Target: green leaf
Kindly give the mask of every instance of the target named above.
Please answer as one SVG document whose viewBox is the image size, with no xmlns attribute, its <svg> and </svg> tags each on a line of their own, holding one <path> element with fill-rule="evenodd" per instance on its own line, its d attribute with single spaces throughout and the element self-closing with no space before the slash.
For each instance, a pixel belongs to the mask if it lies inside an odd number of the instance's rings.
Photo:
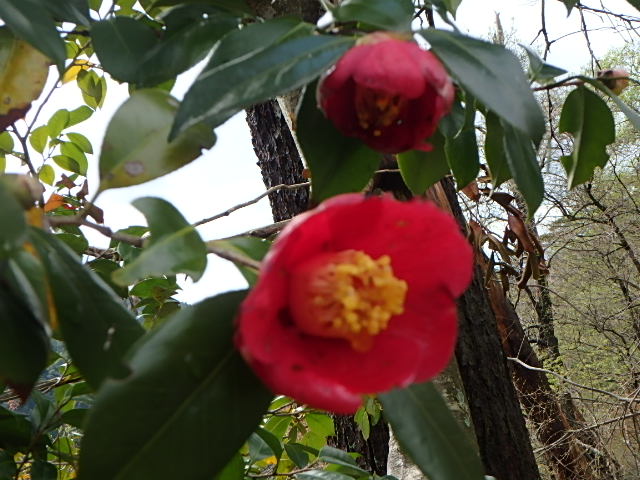
<svg viewBox="0 0 640 480">
<path fill-rule="evenodd" d="M 9 260 L 6 280 L 10 286 L 10 290 L 14 291 L 27 305 L 32 314 L 37 318 L 42 325 L 48 325 L 51 323 L 49 307 L 47 280 L 43 265 L 36 256 L 24 249 L 20 249 L 13 252 Z"/>
<path fill-rule="evenodd" d="M 100 181 L 100 191 L 143 183 L 171 172 L 189 163 L 200 155 L 203 148 L 211 148 L 215 142 L 215 136 L 209 127 L 203 124 L 197 124 L 185 131 L 169 143 L 167 137 L 179 103 L 166 92 L 158 89 L 137 90 L 120 108 L 112 118 L 107 129 L 103 143 L 99 161 Z M 134 130 L 137 135 L 131 135 Z"/>
<path fill-rule="evenodd" d="M 151 240 L 149 244 L 135 260 L 116 272 L 112 276 L 115 283 L 121 285 L 129 285 L 148 276 L 170 275 L 184 272 L 195 280 L 199 280 L 206 267 L 207 261 L 207 253 L 206 246 L 198 233 L 171 204 L 159 198 L 146 197 L 134 200 L 133 205 L 144 214 L 149 224 L 151 235 Z"/>
<path fill-rule="evenodd" d="M 6 450 L 0 450 L 0 478 L 5 479 L 11 479 L 15 478 L 17 471 L 17 466 L 14 460 L 14 456 Z M 0 445 L 2 445 L 2 413 L 0 413 Z"/>
<path fill-rule="evenodd" d="M 58 110 L 52 115 L 47 124 L 48 132 L 49 137 L 53 139 L 58 138 L 63 130 L 69 125 L 70 117 L 70 112 L 66 109 L 63 108 Z"/>
<path fill-rule="evenodd" d="M 94 110 L 87 106 L 83 105 L 71 111 L 70 112 L 68 126 L 72 126 L 82 122 L 91 117 L 94 112 Z"/>
<path fill-rule="evenodd" d="M 68 410 L 61 415 L 60 420 L 60 424 L 67 424 L 79 429 L 82 429 L 88 413 L 90 409 L 84 408 L 73 408 L 75 409 Z"/>
<path fill-rule="evenodd" d="M 86 176 L 87 171 L 88 167 L 88 161 L 86 156 L 80 148 L 74 144 L 69 142 L 65 142 L 60 144 L 60 151 L 62 155 L 72 159 L 77 163 L 78 167 L 77 173 Z"/>
<path fill-rule="evenodd" d="M 42 459 L 35 459 L 32 465 L 29 473 L 30 477 L 28 478 L 35 480 L 57 480 L 58 476 L 58 471 L 55 465 L 51 463 L 47 462 Z"/>
<path fill-rule="evenodd" d="M 295 443 L 285 443 L 284 448 L 286 452 L 289 457 L 294 463 L 298 468 L 303 468 L 307 466 L 309 462 L 309 455 L 303 446 Z"/>
<path fill-rule="evenodd" d="M 517 57 L 504 47 L 456 33 L 440 30 L 430 29 L 419 32 L 431 44 L 433 52 L 439 57 L 461 85 L 488 108 L 515 127 L 524 132 L 538 145 L 545 132 L 545 120 L 540 108 L 530 88 Z"/>
<path fill-rule="evenodd" d="M 324 446 L 319 453 L 319 460 L 335 465 L 339 466 L 342 472 L 360 477 L 364 475 L 367 476 L 368 472 L 358 467 L 354 458 L 347 453 L 339 449 L 327 446 Z"/>
<path fill-rule="evenodd" d="M 270 432 L 262 428 L 258 428 L 248 439 L 249 453 L 250 457 L 253 462 L 259 461 L 274 456 L 279 459 L 283 450 L 282 444 L 278 438 Z"/>
<path fill-rule="evenodd" d="M 353 418 L 355 422 L 358 426 L 361 432 L 364 439 L 368 441 L 370 434 L 370 427 L 369 416 L 364 406 L 361 406 L 357 411 Z"/>
<path fill-rule="evenodd" d="M 328 471 L 320 470 L 311 470 L 306 472 L 300 473 L 296 475 L 296 480 L 353 480 L 353 477 L 337 472 Z"/>
<path fill-rule="evenodd" d="M 67 138 L 78 148 L 82 151 L 93 155 L 93 148 L 91 143 L 87 137 L 82 134 L 78 133 L 71 132 L 66 134 Z"/>
<path fill-rule="evenodd" d="M 247 5 L 246 0 L 204 0 L 206 4 L 224 9 L 237 14 L 242 14 L 253 15 L 251 8 Z M 158 0 L 154 2 L 154 6 L 165 6 L 182 4 L 203 3 L 203 0 Z"/>
<path fill-rule="evenodd" d="M 102 67 L 117 80 L 126 81 L 134 77 L 145 54 L 156 46 L 157 40 L 156 31 L 144 23 L 128 17 L 117 17 L 113 19 L 95 22 L 91 28 L 91 36 L 94 48 Z"/>
<path fill-rule="evenodd" d="M 78 24 L 87 27 L 90 25 L 90 18 L 88 0 L 57 0 L 55 1 L 45 0 L 43 4 L 51 13 L 56 21 L 64 21 Z"/>
<path fill-rule="evenodd" d="M 117 285 L 112 281 L 112 273 L 121 267 L 116 262 L 103 258 L 99 258 L 87 263 L 87 266 L 97 274 L 106 284 L 110 286 L 119 297 L 126 299 L 128 295 L 128 289 L 129 288 Z M 133 291 L 131 295 L 134 295 Z"/>
<path fill-rule="evenodd" d="M 445 145 L 446 158 L 456 181 L 458 189 L 462 189 L 477 177 L 480 165 L 475 128 L 465 128 L 452 138 L 446 138 Z"/>
<path fill-rule="evenodd" d="M 450 12 L 455 19 L 456 16 L 457 8 L 458 8 L 462 0 L 431 0 L 431 3 L 442 10 Z"/>
<path fill-rule="evenodd" d="M 21 247 L 26 237 L 26 231 L 27 225 L 25 217 L 25 212 L 12 191 L 10 187 L 9 178 L 0 174 L 0 205 L 3 205 L 0 209 L 0 225 L 3 225 L 0 229 L 0 259 L 5 256 L 8 252 Z"/>
<path fill-rule="evenodd" d="M 401 448 L 428 477 L 433 480 L 484 480 L 484 468 L 473 446 L 452 415 L 443 399 L 431 383 L 413 384 L 406 389 L 398 389 L 379 395 L 385 416 L 390 424 Z"/>
<path fill-rule="evenodd" d="M 52 157 L 52 158 L 55 163 L 60 167 L 65 170 L 82 175 L 86 174 L 86 168 L 83 170 L 76 160 L 65 155 L 56 155 Z"/>
<path fill-rule="evenodd" d="M 559 0 L 563 3 L 564 3 L 567 9 L 567 14 L 569 15 L 574 7 L 576 6 L 579 0 Z M 636 2 L 636 0 L 628 0 L 633 6 L 633 2 Z"/>
<path fill-rule="evenodd" d="M 46 367 L 49 348 L 48 338 L 43 326 L 34 315 L 21 297 L 15 292 L 3 285 L 4 281 L 0 277 L 0 332 L 0 379 L 10 385 L 25 400 L 42 371 Z"/>
<path fill-rule="evenodd" d="M 615 141 L 615 125 L 613 116 L 605 101 L 585 87 L 581 86 L 570 92 L 565 101 L 560 118 L 559 127 L 560 132 L 567 132 L 573 135 L 573 150 L 571 155 L 562 156 L 561 160 L 567 174 L 570 189 L 591 179 L 596 167 L 604 168 L 609 156 L 606 151 L 606 146 Z"/>
<path fill-rule="evenodd" d="M 55 62 L 60 73 L 64 73 L 64 65 L 66 58 L 66 51 L 64 43 L 57 30 L 51 14 L 46 7 L 47 0 L 1 0 L 0 5 L 0 17 L 15 34 L 29 43 Z"/>
<path fill-rule="evenodd" d="M 172 138 L 193 125 L 204 122 L 213 127 L 220 125 L 241 109 L 282 94 L 304 85 L 320 75 L 344 53 L 353 43 L 353 39 L 339 36 L 313 35 L 311 25 L 296 22 L 291 19 L 275 19 L 260 23 L 255 23 L 227 35 L 220 41 L 209 62 L 185 96 L 178 111 L 171 134 Z"/>
<path fill-rule="evenodd" d="M 59 327 L 72 360 L 89 384 L 96 390 L 108 375 L 118 378 L 126 375 L 127 371 L 122 362 L 123 355 L 144 331 L 122 302 L 98 276 L 80 263 L 78 256 L 53 236 L 37 229 L 31 229 L 30 238 L 45 266 L 55 308 L 58 313 Z"/>
<path fill-rule="evenodd" d="M 529 75 L 532 80 L 540 83 L 544 83 L 568 72 L 565 70 L 548 64 L 542 60 L 534 49 L 529 46 L 522 44 L 518 44 L 526 51 L 529 61 Z"/>
<path fill-rule="evenodd" d="M 318 203 L 337 194 L 362 190 L 367 184 L 378 167 L 382 156 L 364 145 L 360 140 L 342 135 L 317 107 L 315 83 L 307 86 L 303 101 L 297 120 L 297 137 L 304 156 L 311 171 L 312 193 L 313 201 Z"/>
<path fill-rule="evenodd" d="M 68 246 L 76 253 L 80 255 L 84 254 L 87 249 L 89 245 L 88 240 L 82 235 L 77 235 L 69 233 L 60 233 L 55 235 L 58 239 L 62 241 Z"/>
<path fill-rule="evenodd" d="M 33 130 L 29 136 L 29 142 L 35 151 L 39 153 L 42 153 L 47 145 L 47 140 L 49 137 L 49 128 L 45 125 L 43 125 Z"/>
<path fill-rule="evenodd" d="M 22 414 L 14 412 L 0 405 L 0 455 L 3 449 L 14 449 L 16 450 L 28 448 L 31 443 L 32 432 L 34 429 L 28 417 Z"/>
<path fill-rule="evenodd" d="M 525 134 L 503 121 L 502 128 L 504 133 L 503 140 L 504 149 L 509 168 L 518 189 L 524 198 L 528 211 L 528 218 L 531 219 L 542 201 L 544 194 L 544 188 L 543 179 L 532 142 Z"/>
<path fill-rule="evenodd" d="M 51 186 L 52 186 L 55 180 L 55 170 L 49 165 L 43 165 L 38 173 L 38 178 L 43 182 Z"/>
<path fill-rule="evenodd" d="M 254 260 L 261 261 L 267 253 L 270 247 L 271 243 L 263 239 L 249 236 L 239 236 L 224 239 L 208 241 L 206 245 L 219 249 L 228 250 L 239 253 Z M 240 264 L 236 264 L 237 268 L 250 285 L 254 285 L 257 281 L 258 277 L 258 272 L 254 269 Z"/>
<path fill-rule="evenodd" d="M 485 157 L 488 165 L 494 188 L 498 187 L 503 183 L 512 177 L 509 167 L 504 145 L 504 132 L 499 117 L 489 110 L 485 116 L 486 122 L 485 149 Z"/>
<path fill-rule="evenodd" d="M 255 377 L 233 346 L 233 320 L 245 292 L 233 292 L 214 297 L 182 310 L 139 343 L 130 356 L 131 374 L 123 380 L 106 382 L 97 397 L 87 420 L 80 458 L 80 477 L 95 480 L 184 479 L 209 478 L 224 467 L 258 425 L 272 397 Z M 192 458 L 198 461 L 173 461 L 178 458 L 185 459 Z"/>
<path fill-rule="evenodd" d="M 244 480 L 244 470 L 245 466 L 243 458 L 238 452 L 232 458 L 230 462 L 225 466 L 223 470 L 216 475 L 213 480 Z"/>
<path fill-rule="evenodd" d="M 13 138 L 10 133 L 5 131 L 5 132 L 0 133 L 0 152 L 5 153 L 11 153 L 14 147 L 14 143 Z"/>
<path fill-rule="evenodd" d="M 438 131 L 429 141 L 433 145 L 433 149 L 429 152 L 414 150 L 401 153 L 397 155 L 397 160 L 403 180 L 412 193 L 416 195 L 421 195 L 425 193 L 427 189 L 449 173 L 450 169 L 446 159 L 444 148 L 444 137 Z"/>
<path fill-rule="evenodd" d="M 344 0 L 332 12 L 335 19 L 341 22 L 362 22 L 386 30 L 410 31 L 414 12 L 414 6 L 412 0 Z"/>
<path fill-rule="evenodd" d="M 610 98 L 618 107 L 637 130 L 640 130 L 640 114 L 630 107 L 600 81 L 598 80 L 583 76 L 577 76 L 576 78 L 590 84 L 591 85 L 610 97 Z"/>
</svg>

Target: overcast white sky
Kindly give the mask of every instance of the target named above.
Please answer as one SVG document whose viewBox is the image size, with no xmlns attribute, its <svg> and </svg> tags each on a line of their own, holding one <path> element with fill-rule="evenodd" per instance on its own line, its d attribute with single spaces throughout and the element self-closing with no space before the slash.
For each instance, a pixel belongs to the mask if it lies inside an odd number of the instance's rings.
<svg viewBox="0 0 640 480">
<path fill-rule="evenodd" d="M 144 217 L 130 205 L 131 200 L 144 196 L 158 196 L 170 201 L 192 222 L 207 217 L 259 195 L 264 189 L 242 112 L 217 129 L 218 143 L 196 161 L 171 174 L 143 185 L 107 191 L 102 194 L 97 203 L 105 212 L 105 223 L 114 230 L 134 224 L 145 224 Z M 495 28 L 495 16 L 498 11 L 506 33 L 514 29 L 520 42 L 530 44 L 540 29 L 540 0 L 463 0 L 459 9 L 456 22 L 461 29 L 477 36 L 487 36 L 489 31 Z M 245 283 L 232 264 L 210 254 L 207 272 L 197 284 L 183 283 L 185 288 L 178 298 L 190 303 L 219 292 L 244 287 Z M 199 230 L 205 240 L 224 237 L 272 222 L 268 200 L 264 199 L 256 205 L 241 210 L 228 217 L 203 226 Z M 109 120 L 117 108 L 128 96 L 126 87 L 110 81 L 104 107 L 89 120 L 71 129 L 89 137 L 97 153 Z M 588 52 L 583 34 L 573 34 L 554 44 L 548 61 L 569 70 L 578 71 L 588 62 Z M 557 0 L 546 0 L 547 28 L 551 40 L 579 30 L 579 17 L 575 12 L 567 19 L 564 4 Z M 73 109 L 83 104 L 75 84 L 71 83 L 58 89 L 39 117 L 41 125 L 59 108 Z M 587 17 L 591 25 L 599 29 L 591 34 L 592 48 L 597 56 L 603 55 L 607 50 L 624 42 L 624 38 L 612 31 L 610 23 L 597 21 L 594 17 Z M 192 71 L 181 76 L 173 92 L 180 99 L 197 73 Z M 639 14 L 623 0 L 608 0 L 603 2 L 610 9 L 635 15 Z M 97 156 L 89 156 L 89 185 L 95 187 L 98 183 Z M 107 246 L 108 240 L 94 232 L 87 232 L 91 242 L 97 246 Z M 585 4 L 600 8 L 602 2 L 585 0 Z M 9 170 L 18 170 L 17 165 L 10 166 Z"/>
</svg>

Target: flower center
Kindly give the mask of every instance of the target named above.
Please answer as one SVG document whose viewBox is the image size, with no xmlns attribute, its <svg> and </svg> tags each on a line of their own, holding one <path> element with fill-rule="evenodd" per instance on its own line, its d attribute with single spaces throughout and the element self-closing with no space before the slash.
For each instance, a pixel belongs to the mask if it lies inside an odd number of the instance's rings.
<svg viewBox="0 0 640 480">
<path fill-rule="evenodd" d="M 355 107 L 360 127 L 366 130 L 372 127 L 374 136 L 380 136 L 382 132 L 381 128 L 388 127 L 395 122 L 401 122 L 398 119 L 405 108 L 408 102 L 406 98 L 398 94 L 391 94 L 387 92 L 372 89 L 357 85 L 355 96 Z"/>
<path fill-rule="evenodd" d="M 385 255 L 375 259 L 361 251 L 347 250 L 319 256 L 300 266 L 292 275 L 291 288 L 291 307 L 294 320 L 298 327 L 307 334 L 330 338 L 343 338 L 349 341 L 353 349 L 365 352 L 371 348 L 375 336 L 387 328 L 390 320 L 393 316 L 403 313 L 407 288 L 407 283 L 394 275 L 389 256 Z"/>
</svg>

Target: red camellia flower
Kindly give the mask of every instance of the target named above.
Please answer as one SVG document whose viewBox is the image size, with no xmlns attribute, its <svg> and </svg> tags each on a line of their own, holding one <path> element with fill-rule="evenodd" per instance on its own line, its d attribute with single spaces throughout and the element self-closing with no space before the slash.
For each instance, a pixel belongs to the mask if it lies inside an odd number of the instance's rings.
<svg viewBox="0 0 640 480">
<path fill-rule="evenodd" d="M 365 197 L 359 194 L 346 194 L 332 198 L 314 210 L 296 217 L 279 236 L 263 264 L 258 282 L 242 305 L 238 319 L 236 343 L 241 353 L 257 374 L 274 392 L 287 395 L 311 406 L 339 413 L 354 413 L 362 402 L 363 395 L 381 392 L 434 378 L 447 364 L 453 352 L 457 329 L 456 299 L 466 288 L 471 278 L 472 252 L 454 219 L 430 203 L 421 201 L 400 202 L 388 197 Z"/>
<path fill-rule="evenodd" d="M 411 149 L 430 150 L 432 146 L 425 141 L 434 133 L 440 119 L 449 112 L 454 98 L 454 88 L 443 66 L 433 54 L 423 50 L 415 43 L 398 39 L 387 33 L 375 33 L 365 38 L 361 44 L 351 49 L 340 59 L 335 67 L 319 84 L 318 93 L 319 105 L 326 115 L 344 135 L 358 138 L 372 148 L 384 153 L 397 153 Z"/>
</svg>

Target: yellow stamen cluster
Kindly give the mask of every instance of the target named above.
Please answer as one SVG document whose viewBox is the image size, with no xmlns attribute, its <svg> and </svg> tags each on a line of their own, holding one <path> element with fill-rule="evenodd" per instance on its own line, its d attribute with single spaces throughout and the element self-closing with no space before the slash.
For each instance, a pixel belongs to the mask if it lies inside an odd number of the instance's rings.
<svg viewBox="0 0 640 480">
<path fill-rule="evenodd" d="M 361 351 L 368 350 L 372 343 L 372 338 L 387 328 L 392 317 L 403 313 L 408 284 L 394 275 L 389 256 L 385 255 L 375 259 L 361 251 L 347 250 L 336 254 L 314 270 L 307 280 L 305 300 L 306 305 L 301 305 L 298 314 L 301 328 L 308 333 L 325 337 L 344 338 L 350 341 L 353 348 Z"/>
<path fill-rule="evenodd" d="M 363 129 L 367 130 L 371 127 L 375 127 L 373 133 L 376 136 L 380 136 L 382 132 L 380 128 L 388 127 L 396 122 L 407 102 L 407 100 L 399 95 L 393 95 L 385 92 L 377 91 L 360 87 L 356 91 L 355 106 L 359 124 Z"/>
</svg>

